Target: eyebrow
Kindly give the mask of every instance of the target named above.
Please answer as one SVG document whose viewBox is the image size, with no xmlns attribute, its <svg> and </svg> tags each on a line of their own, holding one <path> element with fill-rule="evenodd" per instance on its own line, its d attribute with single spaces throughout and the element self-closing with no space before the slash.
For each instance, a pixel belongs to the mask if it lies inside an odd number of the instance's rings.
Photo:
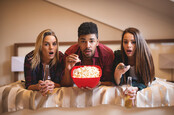
<svg viewBox="0 0 174 115">
<path fill-rule="evenodd" d="M 95 40 L 95 38 L 90 38 L 90 40 Z"/>
<path fill-rule="evenodd" d="M 80 40 L 86 40 L 86 38 L 80 38 Z M 95 40 L 95 38 L 90 38 L 90 40 Z"/>
<path fill-rule="evenodd" d="M 80 38 L 80 40 L 87 40 L 84 38 Z"/>
<path fill-rule="evenodd" d="M 45 41 L 42 43 L 46 44 L 44 43 L 49 44 L 58 43 L 56 41 L 49 43 L 51 42 Z"/>
<path fill-rule="evenodd" d="M 44 40 L 43 42 L 50 42 L 45 40 Z M 52 42 L 54 42 L 58 41 L 56 40 L 54 41 Z"/>
<path fill-rule="evenodd" d="M 124 39 L 123 37 L 123 41 L 128 41 L 130 40 L 125 39 L 127 38 Z M 131 39 L 130 41 L 134 41 L 135 41 L 135 39 Z"/>
</svg>

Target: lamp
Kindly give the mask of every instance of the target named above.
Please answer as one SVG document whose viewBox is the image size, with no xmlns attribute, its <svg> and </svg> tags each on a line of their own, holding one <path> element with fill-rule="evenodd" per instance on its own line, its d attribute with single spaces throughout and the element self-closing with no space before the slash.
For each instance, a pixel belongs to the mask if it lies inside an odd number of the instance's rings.
<svg viewBox="0 0 174 115">
<path fill-rule="evenodd" d="M 24 57 L 14 56 L 12 56 L 11 59 L 11 71 L 14 72 L 14 81 L 18 81 L 18 76 L 19 72 L 23 72 L 24 70 Z"/>
<path fill-rule="evenodd" d="M 171 69 L 172 76 L 171 80 L 172 79 L 173 82 L 174 80 L 173 76 L 174 62 L 174 54 L 159 54 L 159 68 L 162 69 Z"/>
<path fill-rule="evenodd" d="M 11 71 L 14 72 L 23 72 L 24 70 L 24 57 L 14 56 L 12 56 L 11 61 Z"/>
</svg>

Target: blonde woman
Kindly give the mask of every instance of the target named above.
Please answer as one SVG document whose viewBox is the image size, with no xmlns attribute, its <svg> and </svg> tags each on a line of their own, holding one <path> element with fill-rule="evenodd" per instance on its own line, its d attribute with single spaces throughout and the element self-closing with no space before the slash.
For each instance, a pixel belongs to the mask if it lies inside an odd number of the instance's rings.
<svg viewBox="0 0 174 115">
<path fill-rule="evenodd" d="M 35 46 L 35 49 L 29 53 L 25 56 L 24 70 L 25 78 L 25 85 L 27 89 L 32 90 L 36 90 L 41 92 L 43 96 L 44 95 L 47 94 L 48 91 L 52 91 L 54 88 L 59 87 L 60 87 L 60 78 L 62 73 L 63 63 L 63 53 L 59 51 L 58 50 L 58 39 L 55 34 L 51 29 L 47 29 L 45 30 L 44 30 L 38 35 Z M 49 65 L 50 75 L 51 79 L 49 80 L 46 81 L 48 82 L 43 81 L 43 78 L 45 65 Z"/>
</svg>

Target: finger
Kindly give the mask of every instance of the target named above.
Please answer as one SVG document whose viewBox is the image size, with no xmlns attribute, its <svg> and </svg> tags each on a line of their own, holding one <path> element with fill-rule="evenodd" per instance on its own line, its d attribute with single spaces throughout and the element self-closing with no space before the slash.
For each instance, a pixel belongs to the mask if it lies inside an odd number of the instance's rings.
<svg viewBox="0 0 174 115">
<path fill-rule="evenodd" d="M 97 87 L 101 85 L 101 84 L 100 80 L 97 85 Z"/>
<path fill-rule="evenodd" d="M 68 56 L 68 58 L 75 59 L 77 59 L 79 56 L 75 54 L 72 54 Z"/>
<path fill-rule="evenodd" d="M 68 57 L 66 61 L 70 63 L 75 62 L 76 59 L 71 57 Z"/>
<path fill-rule="evenodd" d="M 39 80 L 39 83 L 43 83 L 45 81 Z"/>
<path fill-rule="evenodd" d="M 117 69 L 123 69 L 121 68 L 125 66 L 124 63 L 119 63 L 116 68 Z"/>
<path fill-rule="evenodd" d="M 40 85 L 41 84 L 45 84 L 45 81 L 41 80 L 39 80 Z"/>
<path fill-rule="evenodd" d="M 47 92 L 42 92 L 40 93 L 44 96 L 47 96 Z"/>
<path fill-rule="evenodd" d="M 50 90 L 54 90 L 54 87 L 52 86 L 48 86 L 47 89 Z"/>
<path fill-rule="evenodd" d="M 118 65 L 117 69 L 123 69 L 127 67 L 128 66 L 126 66 L 122 64 Z"/>
<path fill-rule="evenodd" d="M 130 65 L 127 65 L 129 66 L 125 66 L 127 67 L 125 68 L 127 72 L 130 68 Z"/>
<path fill-rule="evenodd" d="M 39 79 L 39 84 L 42 85 L 46 84 L 45 83 L 44 81 L 40 80 Z"/>
<path fill-rule="evenodd" d="M 86 87 L 85 88 L 85 89 L 90 90 L 92 90 L 94 88 Z"/>
<path fill-rule="evenodd" d="M 76 54 L 72 54 L 70 55 L 66 58 L 70 61 L 74 61 L 73 60 L 77 62 L 82 61 L 78 58 L 80 57 Z"/>
<path fill-rule="evenodd" d="M 81 87 L 81 89 L 86 89 L 83 87 Z"/>
<path fill-rule="evenodd" d="M 130 65 L 127 66 L 123 69 L 121 69 L 123 74 L 127 72 L 130 68 Z"/>
<path fill-rule="evenodd" d="M 79 57 L 79 55 L 75 54 L 72 54 L 70 55 L 69 56 Z"/>
<path fill-rule="evenodd" d="M 135 97 L 130 97 L 132 98 L 128 98 L 131 100 L 135 100 Z"/>
<path fill-rule="evenodd" d="M 77 58 L 71 58 L 70 56 L 67 60 L 68 63 L 74 63 L 81 62 L 81 60 Z"/>
<path fill-rule="evenodd" d="M 49 87 L 55 87 L 55 83 L 52 81 L 51 80 L 48 84 Z"/>
<path fill-rule="evenodd" d="M 136 94 L 132 93 L 130 93 L 126 94 L 132 97 L 136 97 Z"/>
<path fill-rule="evenodd" d="M 46 89 L 41 89 L 41 91 L 40 89 L 41 93 L 46 92 L 48 90 Z"/>
</svg>

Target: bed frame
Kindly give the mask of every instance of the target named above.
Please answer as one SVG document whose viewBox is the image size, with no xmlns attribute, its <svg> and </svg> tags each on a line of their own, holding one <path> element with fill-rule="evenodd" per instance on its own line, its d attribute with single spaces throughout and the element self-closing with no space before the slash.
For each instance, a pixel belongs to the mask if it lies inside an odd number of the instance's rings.
<svg viewBox="0 0 174 115">
<path fill-rule="evenodd" d="M 19 51 L 17 50 L 21 47 L 30 47 L 35 46 L 35 43 L 14 43 L 14 55 L 12 56 L 18 56 Z M 174 42 L 174 39 L 150 39 L 145 41 L 148 43 L 169 43 Z M 121 41 L 120 40 L 117 40 L 113 41 L 100 41 L 100 43 L 107 45 L 112 45 L 116 44 L 117 45 L 121 43 Z M 67 45 L 71 46 L 73 44 L 78 43 L 73 41 L 72 41 L 70 42 L 59 42 L 59 46 L 69 46 Z M 14 81 L 18 81 L 18 73 L 20 72 L 14 72 Z"/>
</svg>

